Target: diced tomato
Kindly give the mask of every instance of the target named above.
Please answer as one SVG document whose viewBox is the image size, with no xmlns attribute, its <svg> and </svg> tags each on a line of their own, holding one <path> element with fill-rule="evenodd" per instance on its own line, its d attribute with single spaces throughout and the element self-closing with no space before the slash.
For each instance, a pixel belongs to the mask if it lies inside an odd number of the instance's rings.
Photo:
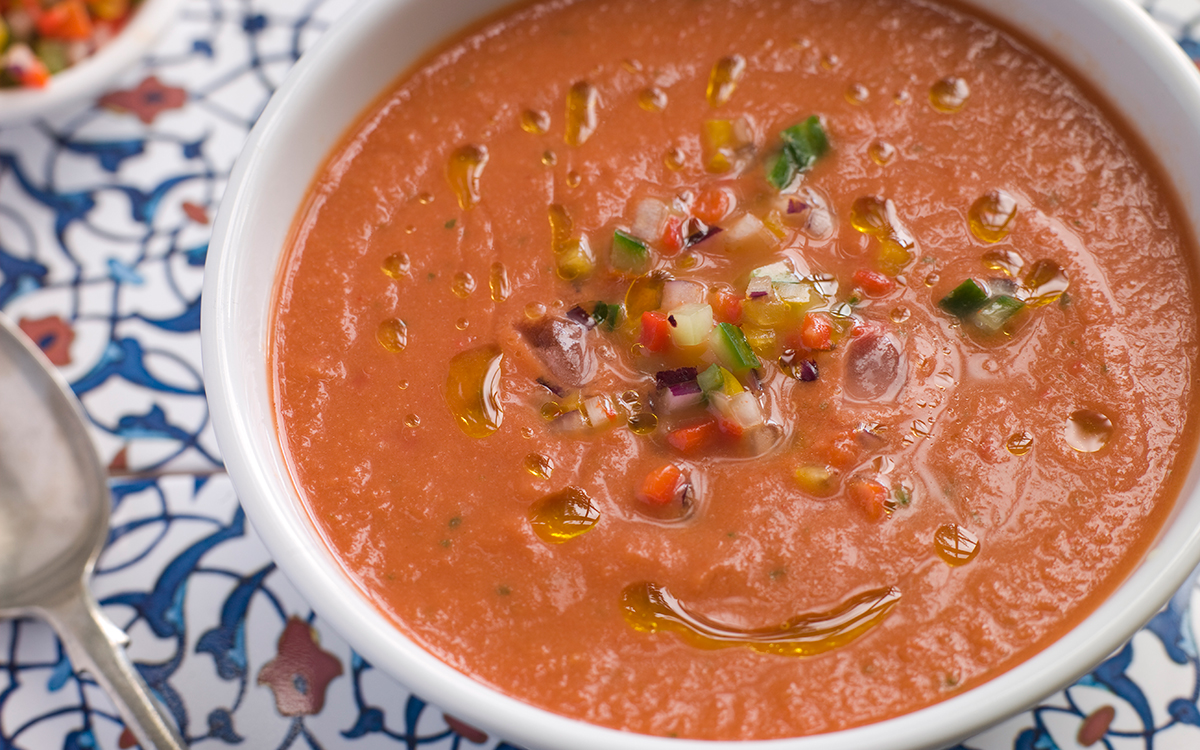
<svg viewBox="0 0 1200 750">
<path fill-rule="evenodd" d="M 801 339 L 804 346 L 810 350 L 825 351 L 833 349 L 832 337 L 834 329 L 833 323 L 828 314 L 817 312 L 807 312 L 804 317 L 801 330 Z"/>
<path fill-rule="evenodd" d="M 40 34 L 49 38 L 68 40 L 86 40 L 93 36 L 93 23 L 83 0 L 61 0 L 44 11 L 36 21 L 36 25 Z"/>
<path fill-rule="evenodd" d="M 853 275 L 853 284 L 871 297 L 879 297 L 890 293 L 895 287 L 895 281 L 883 273 L 869 269 L 863 268 L 856 271 Z"/>
<path fill-rule="evenodd" d="M 667 436 L 667 443 L 684 455 L 693 454 L 712 444 L 720 434 L 720 429 L 716 420 L 711 417 L 699 422 L 674 429 Z"/>
<path fill-rule="evenodd" d="M 885 486 L 874 480 L 863 477 L 854 477 L 847 484 L 847 491 L 851 499 L 865 514 L 868 520 L 875 522 L 883 520 L 887 515 L 889 510 L 888 503 L 890 492 Z"/>
<path fill-rule="evenodd" d="M 727 216 L 732 206 L 732 202 L 728 191 L 718 188 L 710 188 L 701 192 L 697 198 L 692 208 L 692 214 L 706 224 L 711 225 L 718 223 Z"/>
<path fill-rule="evenodd" d="M 826 448 L 826 457 L 829 464 L 839 468 L 846 468 L 857 461 L 861 447 L 851 432 L 835 437 Z"/>
<path fill-rule="evenodd" d="M 643 480 L 635 495 L 638 500 L 648 505 L 660 507 L 668 505 L 681 495 L 680 491 L 684 482 L 683 473 L 679 467 L 672 463 L 668 463 L 650 472 Z"/>
<path fill-rule="evenodd" d="M 714 321 L 718 323 L 728 323 L 736 325 L 740 324 L 742 316 L 742 298 L 729 289 L 719 288 L 712 295 L 712 305 L 714 316 Z"/>
<path fill-rule="evenodd" d="M 718 428 L 721 433 L 731 438 L 738 439 L 742 437 L 745 431 L 743 427 L 736 422 L 730 419 L 718 416 L 717 419 Z"/>
<path fill-rule="evenodd" d="M 641 323 L 640 343 L 648 350 L 654 352 L 661 352 L 666 350 L 670 342 L 670 332 L 671 328 L 666 314 L 660 311 L 647 311 L 642 314 Z"/>
<path fill-rule="evenodd" d="M 685 239 L 683 235 L 683 228 L 684 222 L 683 218 L 672 214 L 668 218 L 665 224 L 660 242 L 664 255 L 669 256 L 676 254 L 683 248 Z"/>
</svg>

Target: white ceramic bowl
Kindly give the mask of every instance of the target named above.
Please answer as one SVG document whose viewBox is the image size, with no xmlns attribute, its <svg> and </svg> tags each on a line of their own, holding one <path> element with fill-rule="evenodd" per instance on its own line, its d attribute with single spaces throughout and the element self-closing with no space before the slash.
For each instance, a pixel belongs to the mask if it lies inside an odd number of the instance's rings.
<svg viewBox="0 0 1200 750">
<path fill-rule="evenodd" d="M 486 688 L 433 657 L 403 636 L 351 583 L 310 523 L 294 487 L 277 440 L 266 356 L 276 267 L 295 214 L 317 169 L 356 116 L 425 50 L 507 0 L 362 0 L 299 64 L 264 112 L 237 164 L 219 214 L 206 268 L 202 321 L 204 371 L 216 432 L 230 475 L 247 512 L 275 559 L 315 608 L 369 661 L 454 715 L 530 748 L 588 750 L 748 750 L 908 750 L 946 746 L 1021 710 L 1079 677 L 1119 647 L 1171 597 L 1200 560 L 1200 493 L 1194 464 L 1170 523 L 1139 567 L 1103 605 L 1061 640 L 1009 672 L 946 701 L 905 716 L 833 734 L 757 742 L 703 742 L 618 733 L 547 713 Z M 1193 228 L 1200 226 L 1200 78 L 1195 67 L 1140 9 L 1125 0 L 963 0 L 1039 43 L 1106 97 L 1162 164 Z"/>
<path fill-rule="evenodd" d="M 144 0 L 120 33 L 93 54 L 54 76 L 43 89 L 0 89 L 0 125 L 10 125 L 52 114 L 91 97 L 99 97 L 111 81 L 145 55 L 175 16 L 182 0 Z"/>
</svg>

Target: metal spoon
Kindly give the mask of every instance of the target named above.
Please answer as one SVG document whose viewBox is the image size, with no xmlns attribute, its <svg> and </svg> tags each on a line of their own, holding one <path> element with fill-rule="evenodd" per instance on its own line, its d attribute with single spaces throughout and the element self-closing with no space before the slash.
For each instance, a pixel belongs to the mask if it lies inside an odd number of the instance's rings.
<svg viewBox="0 0 1200 750">
<path fill-rule="evenodd" d="M 155 705 L 149 690 L 124 652 L 127 635 L 102 613 L 85 583 L 107 536 L 111 501 L 103 468 L 88 435 L 80 405 L 59 373 L 6 317 L 0 313 L 0 617 L 41 616 L 56 630 L 74 667 L 88 671 L 113 699 L 122 717 L 145 750 L 183 750 L 186 746 L 171 722 Z"/>
</svg>

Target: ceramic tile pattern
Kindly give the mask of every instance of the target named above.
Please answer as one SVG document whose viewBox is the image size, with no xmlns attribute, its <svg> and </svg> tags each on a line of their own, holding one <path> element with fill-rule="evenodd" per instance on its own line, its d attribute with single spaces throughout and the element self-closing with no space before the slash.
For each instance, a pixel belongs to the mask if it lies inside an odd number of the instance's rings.
<svg viewBox="0 0 1200 750">
<path fill-rule="evenodd" d="M 0 308 L 16 319 L 64 372 L 85 405 L 97 447 L 113 475 L 115 509 L 111 539 L 92 586 L 109 614 L 130 634 L 132 656 L 195 747 L 499 749 L 512 746 L 446 716 L 364 662 L 312 612 L 274 565 L 244 517 L 222 467 L 210 424 L 200 372 L 198 303 L 211 220 L 235 158 L 253 121 L 290 65 L 353 0 L 187 0 L 179 20 L 149 58 L 96 103 L 28 126 L 0 128 Z M 1067 750 L 1078 748 L 1181 750 L 1200 747 L 1200 675 L 1189 583 L 1147 628 L 1079 683 L 960 746 L 971 750 Z M 133 745 L 105 695 L 85 676 L 74 674 L 51 630 L 38 621 L 0 622 L 0 748 L 126 748 Z M 1200 0 L 1148 0 L 1147 9 L 1191 54 L 1200 59 Z"/>
</svg>

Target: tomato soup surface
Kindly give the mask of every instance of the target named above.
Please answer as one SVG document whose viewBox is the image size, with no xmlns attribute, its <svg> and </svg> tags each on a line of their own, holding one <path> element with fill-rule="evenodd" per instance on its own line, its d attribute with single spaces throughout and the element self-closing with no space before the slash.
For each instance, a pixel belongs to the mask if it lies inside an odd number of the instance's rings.
<svg viewBox="0 0 1200 750">
<path fill-rule="evenodd" d="M 949 7 L 887 0 L 614 0 L 527 4 L 484 23 L 424 59 L 348 135 L 314 185 L 282 268 L 273 357 L 280 435 L 311 516 L 352 579 L 403 630 L 447 663 L 519 699 L 571 717 L 640 733 L 716 739 L 772 738 L 824 732 L 889 718 L 951 697 L 1019 664 L 1079 622 L 1130 572 L 1169 515 L 1192 443 L 1196 336 L 1190 251 L 1170 200 L 1129 142 L 1069 77 L 1005 32 Z"/>
</svg>

